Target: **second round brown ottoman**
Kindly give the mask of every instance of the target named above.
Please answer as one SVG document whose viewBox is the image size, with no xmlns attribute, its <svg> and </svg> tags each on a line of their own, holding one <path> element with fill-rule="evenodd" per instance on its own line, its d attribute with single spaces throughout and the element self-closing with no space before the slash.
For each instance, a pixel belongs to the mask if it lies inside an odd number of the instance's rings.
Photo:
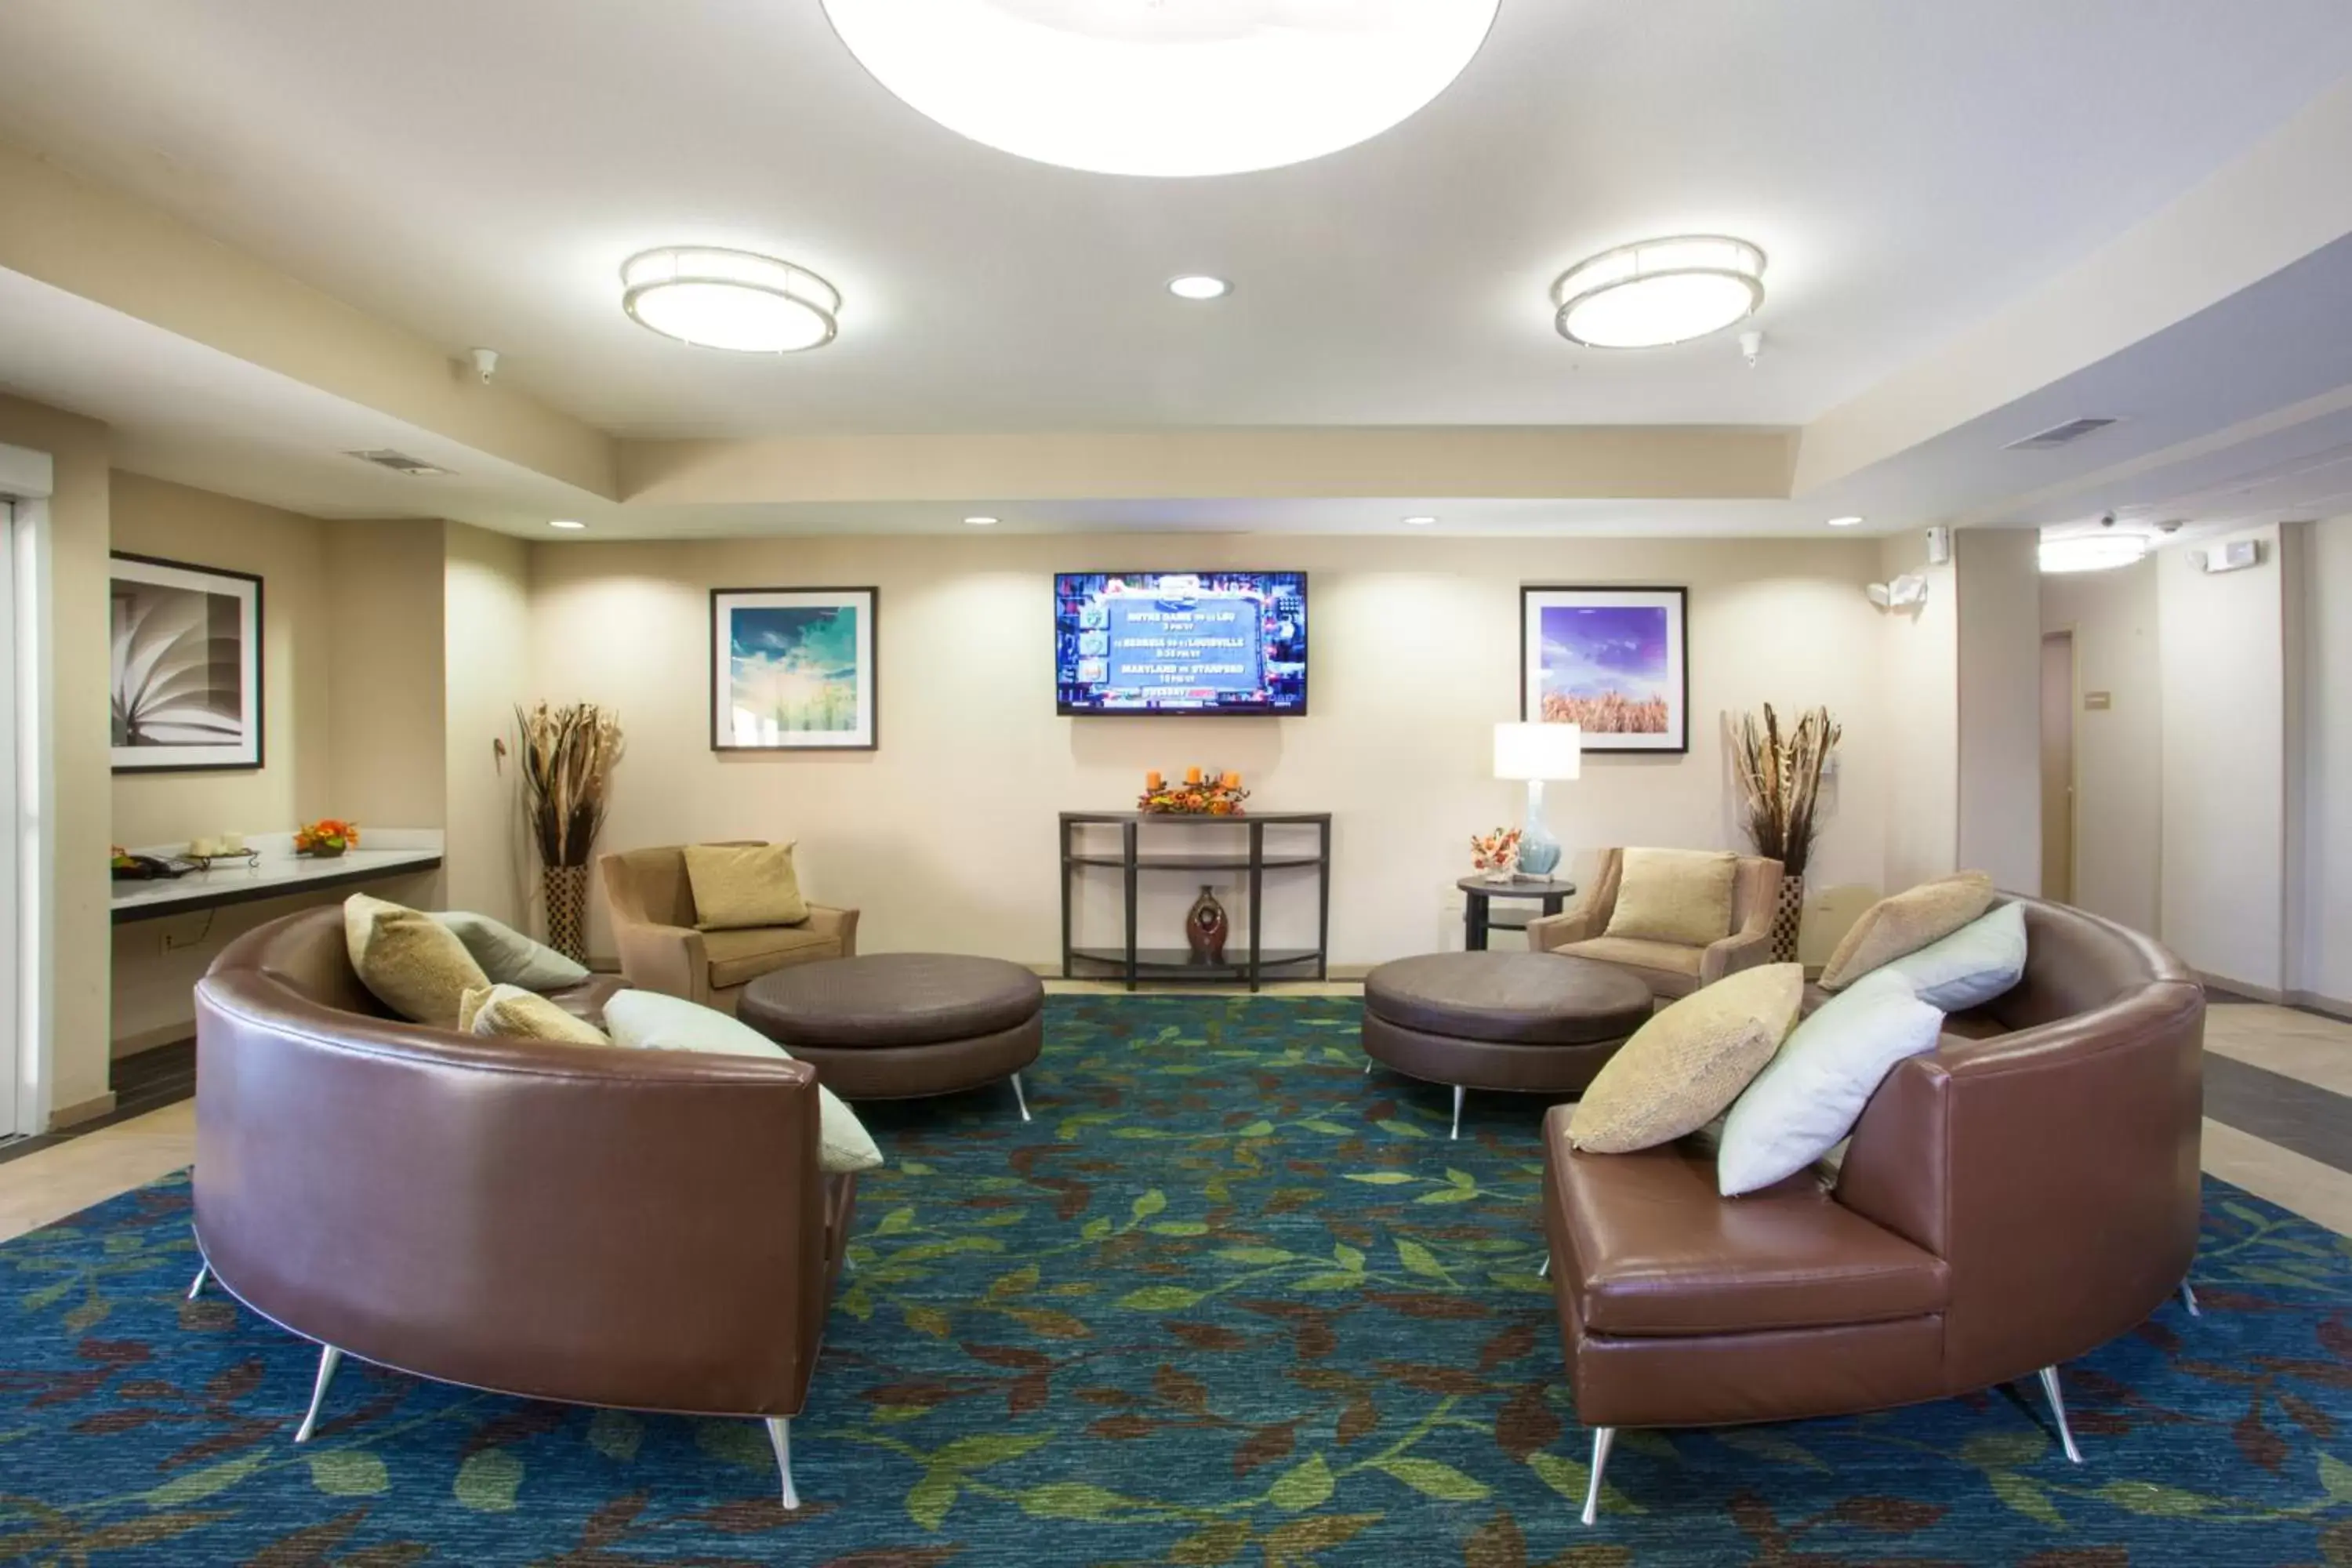
<svg viewBox="0 0 2352 1568">
<path fill-rule="evenodd" d="M 1043 984 L 1032 972 L 1005 961 L 950 954 L 887 953 L 819 962 L 777 971 L 752 980 L 739 1000 L 738 1016 L 794 1057 L 814 1066 L 821 1083 L 846 1100 L 911 1098 L 951 1093 L 1009 1077 L 1024 1120 L 1030 1119 L 1019 1075 L 1042 1051 Z"/>
<path fill-rule="evenodd" d="M 1582 1089 L 1620 1046 L 1652 1016 L 1652 999 L 1648 985 L 1612 965 L 1570 956 L 1541 952 L 1474 952 L 1425 955 L 1379 965 L 1365 979 L 1361 1044 L 1371 1061 L 1454 1089 L 1453 1135 L 1457 1138 L 1465 1089 L 1559 1093 Z"/>
</svg>

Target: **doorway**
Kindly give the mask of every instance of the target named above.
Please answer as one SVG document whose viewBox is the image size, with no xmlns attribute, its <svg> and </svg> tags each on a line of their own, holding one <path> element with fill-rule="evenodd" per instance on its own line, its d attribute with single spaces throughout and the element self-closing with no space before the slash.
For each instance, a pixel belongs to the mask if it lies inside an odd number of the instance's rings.
<svg viewBox="0 0 2352 1568">
<path fill-rule="evenodd" d="M 2071 631 L 2047 634 L 2042 637 L 2040 693 L 2042 834 L 2042 897 L 2053 902 L 2073 903 L 2074 899 L 2075 763 L 2074 721 L 2076 680 L 2075 650 Z"/>
</svg>

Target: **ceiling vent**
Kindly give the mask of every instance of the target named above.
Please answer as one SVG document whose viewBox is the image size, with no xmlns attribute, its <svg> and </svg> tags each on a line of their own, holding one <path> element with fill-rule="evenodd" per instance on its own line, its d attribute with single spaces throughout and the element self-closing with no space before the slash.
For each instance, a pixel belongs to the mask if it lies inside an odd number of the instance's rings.
<svg viewBox="0 0 2352 1568">
<path fill-rule="evenodd" d="M 2112 417 L 2082 417 L 2068 421 L 2006 445 L 2006 450 L 2041 450 L 2064 447 L 2119 421 Z"/>
<path fill-rule="evenodd" d="M 449 475 L 451 471 L 393 449 L 380 449 L 350 451 L 346 455 L 390 470 L 413 477 L 441 477 Z"/>
</svg>

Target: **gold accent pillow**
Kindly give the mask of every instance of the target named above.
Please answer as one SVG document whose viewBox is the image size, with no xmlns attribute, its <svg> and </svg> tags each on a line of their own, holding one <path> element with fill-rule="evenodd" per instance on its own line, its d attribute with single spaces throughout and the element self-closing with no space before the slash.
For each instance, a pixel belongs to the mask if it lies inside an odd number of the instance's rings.
<svg viewBox="0 0 2352 1568">
<path fill-rule="evenodd" d="M 686 847 L 683 853 L 699 931 L 797 925 L 808 919 L 808 907 L 799 889 L 793 857 L 793 844 L 749 846 L 698 845 Z"/>
<path fill-rule="evenodd" d="M 477 1037 L 533 1039 L 591 1046 L 607 1046 L 613 1043 L 604 1033 L 572 1015 L 548 998 L 516 985 L 501 984 L 467 991 L 462 999 L 458 1027 Z"/>
<path fill-rule="evenodd" d="M 456 1029 L 465 993 L 491 984 L 459 938 L 427 914 L 363 894 L 353 894 L 343 905 L 347 954 L 361 981 L 381 1003 L 409 1022 Z"/>
<path fill-rule="evenodd" d="M 1732 853 L 1629 847 L 1623 851 L 1619 890 L 1604 936 L 1661 942 L 1701 948 L 1730 935 L 1737 858 Z"/>
<path fill-rule="evenodd" d="M 1780 963 L 1740 971 L 1677 1001 L 1651 1017 L 1601 1068 L 1572 1113 L 1568 1134 L 1571 1146 L 1589 1152 L 1619 1153 L 1652 1148 L 1694 1132 L 1725 1112 L 1771 1059 L 1797 1023 L 1803 993 L 1802 965 Z"/>
<path fill-rule="evenodd" d="M 1979 871 L 1969 871 L 1919 885 L 1873 905 L 1838 943 L 1821 975 L 1819 984 L 1827 991 L 1838 991 L 1876 969 L 1929 945 L 1980 918 L 1991 905 L 1996 892 L 1989 874 Z"/>
</svg>

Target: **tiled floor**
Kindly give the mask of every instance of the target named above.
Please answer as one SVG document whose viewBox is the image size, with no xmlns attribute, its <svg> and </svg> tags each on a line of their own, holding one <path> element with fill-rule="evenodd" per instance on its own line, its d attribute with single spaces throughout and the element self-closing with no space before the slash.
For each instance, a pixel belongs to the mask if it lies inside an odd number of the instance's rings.
<svg viewBox="0 0 2352 1568">
<path fill-rule="evenodd" d="M 2202 1155 L 2206 1171 L 2340 1233 L 2352 1236 L 2352 1025 L 2308 1013 L 2258 1004 L 2229 1003 L 2210 1007 L 2207 1023 L 2207 1104 Z M 141 1113 L 138 1105 L 186 1089 L 173 1060 L 158 1053 L 122 1079 L 126 1106 L 109 1124 L 0 1163 L 0 1240 L 24 1233 L 187 1164 L 194 1155 L 194 1101 L 185 1100 Z M 1284 986 L 1274 994 L 1350 994 L 1360 987 L 1336 981 L 1327 985 Z M 1095 992 L 1117 987 L 1055 982 L 1048 989 Z"/>
</svg>

